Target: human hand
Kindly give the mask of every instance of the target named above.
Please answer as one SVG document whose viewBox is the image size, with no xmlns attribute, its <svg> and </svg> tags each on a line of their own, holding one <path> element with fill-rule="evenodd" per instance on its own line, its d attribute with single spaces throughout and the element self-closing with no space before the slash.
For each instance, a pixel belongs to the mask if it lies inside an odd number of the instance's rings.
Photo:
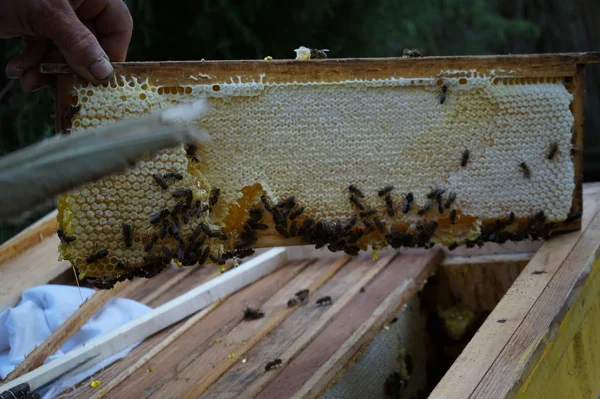
<svg viewBox="0 0 600 399">
<path fill-rule="evenodd" d="M 79 76 L 94 84 L 99 84 L 109 79 L 114 71 L 110 61 L 124 61 L 131 38 L 133 26 L 132 18 L 123 0 L 3 0 L 3 9 L 0 15 L 0 38 L 24 36 L 24 47 L 21 53 L 7 64 L 5 72 L 9 78 L 20 79 L 22 88 L 27 91 L 35 91 L 50 84 L 50 77 L 39 73 L 39 67 L 42 62 L 59 62 L 66 61 Z"/>
</svg>

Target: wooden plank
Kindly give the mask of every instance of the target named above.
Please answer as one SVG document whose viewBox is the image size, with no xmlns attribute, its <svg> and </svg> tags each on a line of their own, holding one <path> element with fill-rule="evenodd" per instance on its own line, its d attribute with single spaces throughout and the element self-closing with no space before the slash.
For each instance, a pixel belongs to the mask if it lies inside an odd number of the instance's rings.
<svg viewBox="0 0 600 399">
<path fill-rule="evenodd" d="M 434 250 L 430 256 L 401 256 L 392 261 L 389 266 L 376 276 L 366 288 L 368 295 L 357 295 L 344 305 L 342 310 L 321 332 L 318 336 L 311 340 L 304 350 L 295 357 L 290 359 L 282 357 L 284 366 L 275 378 L 270 381 L 258 395 L 262 398 L 288 398 L 295 394 L 327 361 L 373 313 L 386 297 L 400 285 L 402 281 L 415 274 L 417 270 L 421 271 L 426 263 L 434 256 L 440 263 L 443 257 L 442 253 Z M 425 277 L 422 278 L 418 288 L 424 283 Z M 432 272 L 436 267 L 431 267 L 428 271 Z"/>
<path fill-rule="evenodd" d="M 106 302 L 112 298 L 127 285 L 130 281 L 124 281 L 116 285 L 113 289 L 96 292 L 88 299 L 61 325 L 39 346 L 26 356 L 24 360 L 4 379 L 4 383 L 11 381 L 21 376 L 42 365 L 48 357 L 57 352 L 69 338 L 81 328 Z"/>
<path fill-rule="evenodd" d="M 196 314 L 192 316 L 170 334 L 153 347 L 122 373 L 118 375 L 107 384 L 103 385 L 99 391 L 95 394 L 87 397 L 91 399 L 99 399 L 105 397 L 107 392 L 108 392 L 129 377 L 136 371 L 143 367 L 146 363 L 185 333 L 203 318 L 219 306 L 222 301 L 220 301 L 209 306 Z"/>
<path fill-rule="evenodd" d="M 548 285 L 559 268 L 572 251 L 575 245 L 583 235 L 600 209 L 600 184 L 586 184 L 584 192 L 584 213 L 582 219 L 582 230 L 561 235 L 544 243 L 543 245 L 516 280 L 473 338 L 438 384 L 429 397 L 433 399 L 442 398 L 465 398 L 471 395 L 525 318 L 533 306 L 536 300 Z M 497 320 L 506 320 L 499 324 Z"/>
<path fill-rule="evenodd" d="M 57 213 L 56 209 L 36 222 L 14 237 L 4 243 L 0 247 L 0 272 L 2 272 L 4 265 L 7 261 L 24 252 L 28 249 L 40 243 L 46 238 L 54 236 L 58 228 Z"/>
<path fill-rule="evenodd" d="M 205 398 L 215 398 L 254 397 L 272 379 L 276 376 L 279 369 L 266 373 L 264 367 L 267 362 L 276 358 L 289 359 L 295 356 L 308 345 L 313 338 L 328 324 L 359 291 L 371 279 L 387 266 L 396 253 L 379 261 L 374 264 L 365 257 L 350 263 L 340 271 L 324 285 L 316 290 L 310 292 L 310 296 L 306 304 L 300 306 L 273 331 L 261 341 L 246 354 L 247 362 L 243 363 L 239 362 L 210 387 L 201 397 Z M 335 302 L 331 307 L 316 310 L 314 306 L 314 300 L 327 295 L 331 296 Z"/>
<path fill-rule="evenodd" d="M 527 367 L 522 374 L 524 380 L 519 382 L 508 396 L 525 399 L 530 398 L 540 398 L 555 399 L 592 397 L 591 393 L 600 393 L 600 341 L 598 337 L 600 326 L 600 255 L 598 251 L 591 272 L 580 289 L 575 288 L 565 305 L 569 307 L 559 326 L 555 323 L 551 324 L 549 332 L 540 345 L 543 349 L 543 353 L 535 365 Z M 518 385 L 518 392 L 514 392 Z"/>
<path fill-rule="evenodd" d="M 66 261 L 58 262 L 58 248 L 59 240 L 57 236 L 53 235 L 45 239 L 40 243 L 32 247 L 3 263 L 0 268 L 0 272 L 2 276 L 2 288 L 0 291 L 0 311 L 17 304 L 21 297 L 22 292 L 33 287 L 44 284 L 68 270 L 72 267 L 70 263 Z"/>
<path fill-rule="evenodd" d="M 139 62 L 113 63 L 116 74 L 134 75 L 144 78 L 149 77 L 151 83 L 156 83 L 157 76 L 153 76 L 160 70 L 160 85 L 194 84 L 203 83 L 211 84 L 229 80 L 231 76 L 265 74 L 265 82 L 276 80 L 280 82 L 302 82 L 318 80 L 337 81 L 361 78 L 368 75 L 370 79 L 387 78 L 391 76 L 414 77 L 438 76 L 440 73 L 450 75 L 459 70 L 476 70 L 481 73 L 501 72 L 502 76 L 553 77 L 572 76 L 574 64 L 595 63 L 599 61 L 598 53 L 564 53 L 560 54 L 543 54 L 445 57 L 397 58 L 329 59 L 306 61 L 284 60 L 195 61 L 179 62 Z M 41 71 L 48 74 L 72 74 L 71 68 L 64 64 L 42 64 Z"/>
<path fill-rule="evenodd" d="M 151 367 L 155 370 L 151 374 L 141 368 L 134 372 L 126 382 L 116 387 L 107 397 L 135 397 L 140 398 L 150 395 L 172 379 L 176 378 L 178 371 L 184 369 L 197 357 L 213 345 L 216 339 L 225 335 L 243 319 L 239 309 L 244 309 L 246 305 L 260 306 L 276 292 L 308 265 L 309 261 L 291 263 L 238 292 L 234 294 L 212 312 L 182 335 L 172 344 L 159 353 L 147 363 L 146 369 Z M 124 362 L 126 366 L 111 367 L 98 376 L 104 380 L 116 379 L 146 351 L 128 357 Z M 88 398 L 93 390 L 81 386 L 82 390 L 77 392 L 77 398 Z"/>
<path fill-rule="evenodd" d="M 287 260 L 285 248 L 273 248 L 241 266 L 226 273 L 144 315 L 126 324 L 97 340 L 94 345 L 72 351 L 68 354 L 0 387 L 1 391 L 7 390 L 22 383 L 28 382 L 32 391 L 54 380 L 64 374 L 84 364 L 89 365 L 102 360 L 147 337 L 181 320 L 240 289 L 282 266 Z"/>
<path fill-rule="evenodd" d="M 249 350 L 293 311 L 286 304 L 288 300 L 297 291 L 304 288 L 315 289 L 326 282 L 332 276 L 350 259 L 346 255 L 334 262 L 328 261 L 318 261 L 310 265 L 264 303 L 261 309 L 265 314 L 263 318 L 253 321 L 246 321 L 236 326 L 228 333 L 222 337 L 222 343 L 218 345 L 214 344 L 178 373 L 176 378 L 170 381 L 149 397 L 162 398 L 174 398 L 197 397 L 230 368 Z M 181 381 L 188 382 L 182 385 Z M 232 353 L 235 357 L 231 358 Z"/>
<path fill-rule="evenodd" d="M 316 398 L 323 394 L 328 386 L 335 381 L 335 378 L 350 361 L 363 349 L 367 347 L 402 308 L 424 285 L 428 277 L 432 275 L 443 259 L 443 251 L 435 250 L 412 261 L 408 257 L 399 259 L 389 267 L 389 271 L 395 274 L 385 277 L 385 270 L 381 275 L 381 279 L 377 279 L 370 284 L 367 289 L 370 294 L 357 297 L 353 303 L 349 304 L 333 323 L 328 328 L 333 332 L 329 337 L 327 331 L 323 331 L 323 340 L 335 335 L 336 329 L 345 327 L 352 334 L 339 348 L 310 378 L 292 397 L 296 399 L 305 398 Z M 345 322 L 361 311 L 369 317 L 356 329 L 346 326 Z M 387 292 L 386 288 L 391 285 L 393 291 L 383 299 L 377 307 L 370 314 L 371 304 L 370 297 L 382 296 Z M 335 347 L 333 341 L 331 346 Z"/>
<path fill-rule="evenodd" d="M 574 302 L 590 272 L 593 264 L 600 256 L 600 211 L 596 215 L 568 256 L 562 263 L 508 342 L 487 372 L 473 393 L 471 397 L 501 397 L 512 396 L 518 388 L 520 380 L 526 379 L 527 373 L 540 357 L 546 347 L 544 343 L 550 341 L 556 333 L 556 326 Z M 510 313 L 504 315 L 498 312 L 497 316 L 504 318 L 511 317 Z"/>
</svg>

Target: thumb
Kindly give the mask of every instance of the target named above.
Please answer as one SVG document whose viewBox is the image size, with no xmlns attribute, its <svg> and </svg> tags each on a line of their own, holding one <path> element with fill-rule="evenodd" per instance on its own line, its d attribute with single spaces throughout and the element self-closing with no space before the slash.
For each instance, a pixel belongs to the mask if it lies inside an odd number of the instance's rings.
<svg viewBox="0 0 600 399">
<path fill-rule="evenodd" d="M 69 8 L 63 13 L 61 13 L 61 21 L 56 21 L 48 31 L 46 35 L 57 47 L 67 62 L 79 76 L 94 84 L 98 84 L 106 81 L 113 75 L 114 69 L 110 62 L 108 57 L 100 45 L 93 33 L 81 22 L 73 10 Z"/>
</svg>

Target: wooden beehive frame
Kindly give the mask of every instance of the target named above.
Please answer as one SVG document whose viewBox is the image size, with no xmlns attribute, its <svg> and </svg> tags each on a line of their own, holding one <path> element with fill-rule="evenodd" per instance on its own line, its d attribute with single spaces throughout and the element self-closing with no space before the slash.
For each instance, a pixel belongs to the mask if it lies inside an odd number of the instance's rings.
<svg viewBox="0 0 600 399">
<path fill-rule="evenodd" d="M 142 81 L 148 78 L 149 84 L 158 84 L 163 87 L 199 84 L 197 76 L 201 76 L 203 85 L 216 85 L 230 80 L 232 76 L 264 76 L 264 83 L 313 82 L 317 81 L 336 82 L 357 79 L 386 79 L 392 77 L 400 77 L 409 79 L 442 78 L 452 71 L 473 71 L 483 75 L 502 70 L 503 79 L 514 77 L 515 82 L 527 82 L 540 78 L 562 80 L 573 97 L 571 107 L 574 117 L 573 134 L 572 138 L 575 186 L 571 208 L 570 217 L 581 210 L 582 158 L 581 150 L 583 141 L 583 110 L 584 68 L 585 64 L 597 62 L 600 58 L 597 53 L 567 53 L 555 54 L 496 56 L 399 58 L 349 59 L 331 59 L 307 61 L 275 60 L 172 62 L 145 62 L 115 63 L 115 74 L 126 76 L 133 76 Z M 69 132 L 71 125 L 72 86 L 83 83 L 66 65 L 47 64 L 42 66 L 42 72 L 56 75 L 56 132 Z M 278 235 L 259 235 L 258 247 L 304 244 L 300 237 L 287 239 Z M 580 220 L 576 218 L 560 225 L 555 231 L 566 231 L 580 229 Z"/>
</svg>

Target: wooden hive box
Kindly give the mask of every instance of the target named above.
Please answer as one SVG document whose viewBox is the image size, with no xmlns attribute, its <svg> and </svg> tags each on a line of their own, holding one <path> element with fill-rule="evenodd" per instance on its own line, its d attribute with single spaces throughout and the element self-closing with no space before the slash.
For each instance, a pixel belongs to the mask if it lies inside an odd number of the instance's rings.
<svg viewBox="0 0 600 399">
<path fill-rule="evenodd" d="M 102 385 L 92 388 L 86 380 L 71 393 L 78 397 L 190 397 L 270 397 L 422 397 L 447 398 L 484 397 L 594 397 L 599 391 L 600 345 L 593 332 L 600 328 L 600 185 L 580 183 L 580 155 L 574 154 L 576 184 L 572 203 L 583 207 L 583 216 L 565 228 L 573 231 L 555 235 L 545 242 L 487 243 L 483 248 L 448 250 L 439 246 L 430 249 L 380 250 L 376 261 L 366 253 L 354 258 L 304 246 L 266 248 L 223 275 L 213 267 L 169 268 L 152 279 L 120 282 L 111 290 L 97 292 L 66 324 L 30 356 L 0 391 L 27 382 L 35 390 L 82 363 L 91 364 L 140 339 L 146 339 L 126 357 L 94 376 Z M 0 270 L 3 274 L 0 309 L 15 305 L 24 289 L 46 283 L 74 284 L 70 262 L 57 262 L 59 241 L 54 233 L 58 227 L 56 211 L 0 247 Z M 150 314 L 114 332 L 85 349 L 40 367 L 41 362 L 114 295 L 138 300 L 154 308 Z M 550 73 L 570 83 L 573 93 L 574 145 L 581 145 L 583 56 L 512 58 L 513 69 L 536 75 Z M 258 307 L 265 316 L 256 320 L 243 320 L 246 306 Z M 310 289 L 308 300 L 289 306 L 288 302 L 300 289 Z M 266 372 L 268 362 L 280 358 L 283 364 Z M 278 239 L 264 243 L 267 247 L 290 242 Z M 317 305 L 316 300 L 331 296 L 331 304 Z"/>
</svg>

